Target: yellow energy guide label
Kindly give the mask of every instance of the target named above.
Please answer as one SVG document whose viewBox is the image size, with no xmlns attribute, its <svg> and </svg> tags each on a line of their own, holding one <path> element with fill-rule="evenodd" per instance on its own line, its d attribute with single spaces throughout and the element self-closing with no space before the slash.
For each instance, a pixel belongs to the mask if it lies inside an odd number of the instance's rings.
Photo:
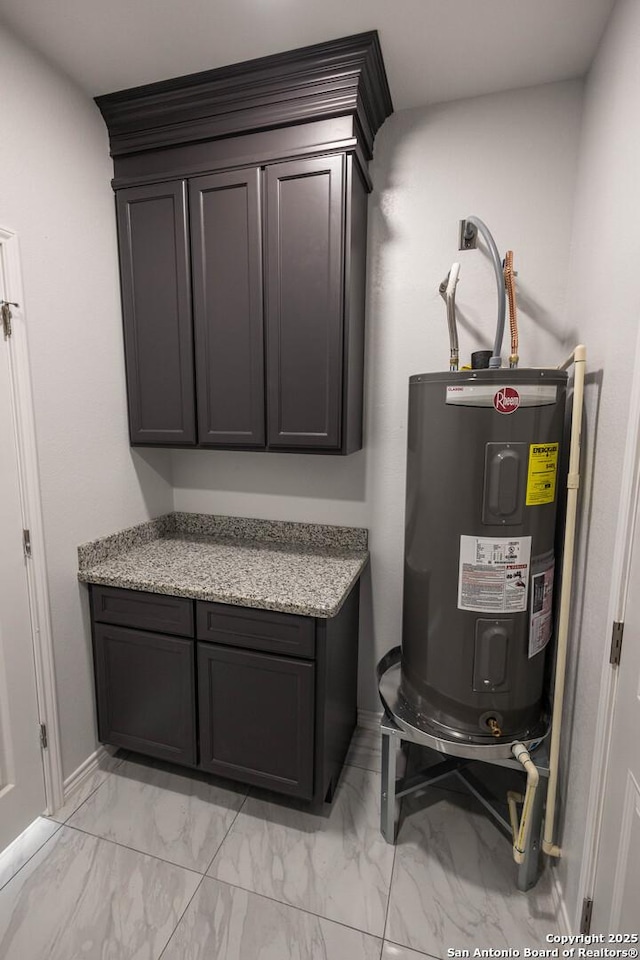
<svg viewBox="0 0 640 960">
<path fill-rule="evenodd" d="M 526 495 L 526 506 L 540 505 L 554 502 L 555 498 L 559 451 L 559 442 L 553 443 L 530 444 Z"/>
</svg>

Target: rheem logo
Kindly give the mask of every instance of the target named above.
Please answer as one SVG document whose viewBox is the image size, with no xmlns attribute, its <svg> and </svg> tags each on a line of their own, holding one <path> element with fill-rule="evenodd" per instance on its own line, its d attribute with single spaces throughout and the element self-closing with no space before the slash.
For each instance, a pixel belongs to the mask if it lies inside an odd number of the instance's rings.
<svg viewBox="0 0 640 960">
<path fill-rule="evenodd" d="M 502 414 L 511 414 L 520 406 L 520 396 L 517 390 L 511 387 L 505 386 L 496 392 L 493 399 L 493 404 L 496 411 Z"/>
</svg>

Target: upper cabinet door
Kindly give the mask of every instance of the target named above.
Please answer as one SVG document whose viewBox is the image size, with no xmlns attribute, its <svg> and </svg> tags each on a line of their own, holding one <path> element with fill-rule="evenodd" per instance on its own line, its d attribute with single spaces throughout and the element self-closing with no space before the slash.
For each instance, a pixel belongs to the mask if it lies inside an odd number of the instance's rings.
<svg viewBox="0 0 640 960">
<path fill-rule="evenodd" d="M 274 164 L 266 168 L 266 288 L 268 447 L 340 450 L 341 440 L 343 341 L 343 286 L 345 193 L 344 156 L 331 156 Z"/>
<path fill-rule="evenodd" d="M 195 409 L 186 192 L 184 181 L 178 181 L 120 190 L 117 194 L 117 208 L 131 444 L 160 444 L 179 445 L 195 443 Z"/>
<path fill-rule="evenodd" d="M 260 213 L 260 168 L 253 169 L 195 178 L 189 182 L 197 382 L 198 432 L 200 444 L 208 446 L 257 447 L 265 445 L 261 218 Z"/>
</svg>

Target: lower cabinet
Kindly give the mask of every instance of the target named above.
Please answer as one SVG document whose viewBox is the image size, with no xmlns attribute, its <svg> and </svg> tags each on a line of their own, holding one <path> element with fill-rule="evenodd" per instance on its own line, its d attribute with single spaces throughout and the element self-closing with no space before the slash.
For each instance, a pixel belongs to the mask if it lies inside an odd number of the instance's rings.
<svg viewBox="0 0 640 960">
<path fill-rule="evenodd" d="M 228 648 L 213 644 L 197 643 L 200 745 L 200 767 L 212 772 L 311 800 L 313 790 L 314 724 L 314 682 L 315 664 L 246 650 Z"/>
<path fill-rule="evenodd" d="M 99 737 L 100 741 L 317 803 L 331 800 L 356 722 L 358 615 L 358 588 L 356 584 L 336 617 L 326 620 L 99 586 L 90 588 Z"/>
<path fill-rule="evenodd" d="M 102 741 L 175 762 L 189 764 L 196 764 L 196 727 L 193 707 L 195 699 L 195 677 L 192 640 L 97 623 L 94 630 L 95 665 L 99 736 Z"/>
</svg>

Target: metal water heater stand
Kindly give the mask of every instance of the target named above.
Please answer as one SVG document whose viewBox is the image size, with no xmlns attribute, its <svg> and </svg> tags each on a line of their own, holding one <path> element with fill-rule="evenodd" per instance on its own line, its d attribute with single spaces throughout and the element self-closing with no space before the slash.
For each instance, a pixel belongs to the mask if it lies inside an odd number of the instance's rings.
<svg viewBox="0 0 640 960">
<path fill-rule="evenodd" d="M 417 725 L 417 719 L 400 693 L 401 673 L 401 647 L 395 647 L 382 658 L 377 668 L 380 695 L 385 711 L 381 723 L 382 752 L 381 791 L 381 832 L 388 843 L 395 843 L 397 831 L 397 804 L 402 798 L 421 791 L 448 777 L 457 777 L 490 814 L 501 832 L 512 844 L 514 838 L 506 804 L 499 801 L 473 773 L 475 763 L 488 763 L 522 772 L 522 766 L 512 755 L 510 743 L 477 744 L 448 739 Z M 522 862 L 517 867 L 517 889 L 526 892 L 535 885 L 540 873 L 541 838 L 546 790 L 539 787 L 535 794 L 527 843 Z M 432 751 L 441 757 L 440 761 L 412 775 L 396 777 L 397 749 L 404 743 L 415 743 Z M 544 721 L 535 738 L 521 741 L 531 754 L 535 751 L 535 764 L 541 778 L 549 778 L 549 761 L 545 738 L 549 731 L 549 723 Z"/>
</svg>

